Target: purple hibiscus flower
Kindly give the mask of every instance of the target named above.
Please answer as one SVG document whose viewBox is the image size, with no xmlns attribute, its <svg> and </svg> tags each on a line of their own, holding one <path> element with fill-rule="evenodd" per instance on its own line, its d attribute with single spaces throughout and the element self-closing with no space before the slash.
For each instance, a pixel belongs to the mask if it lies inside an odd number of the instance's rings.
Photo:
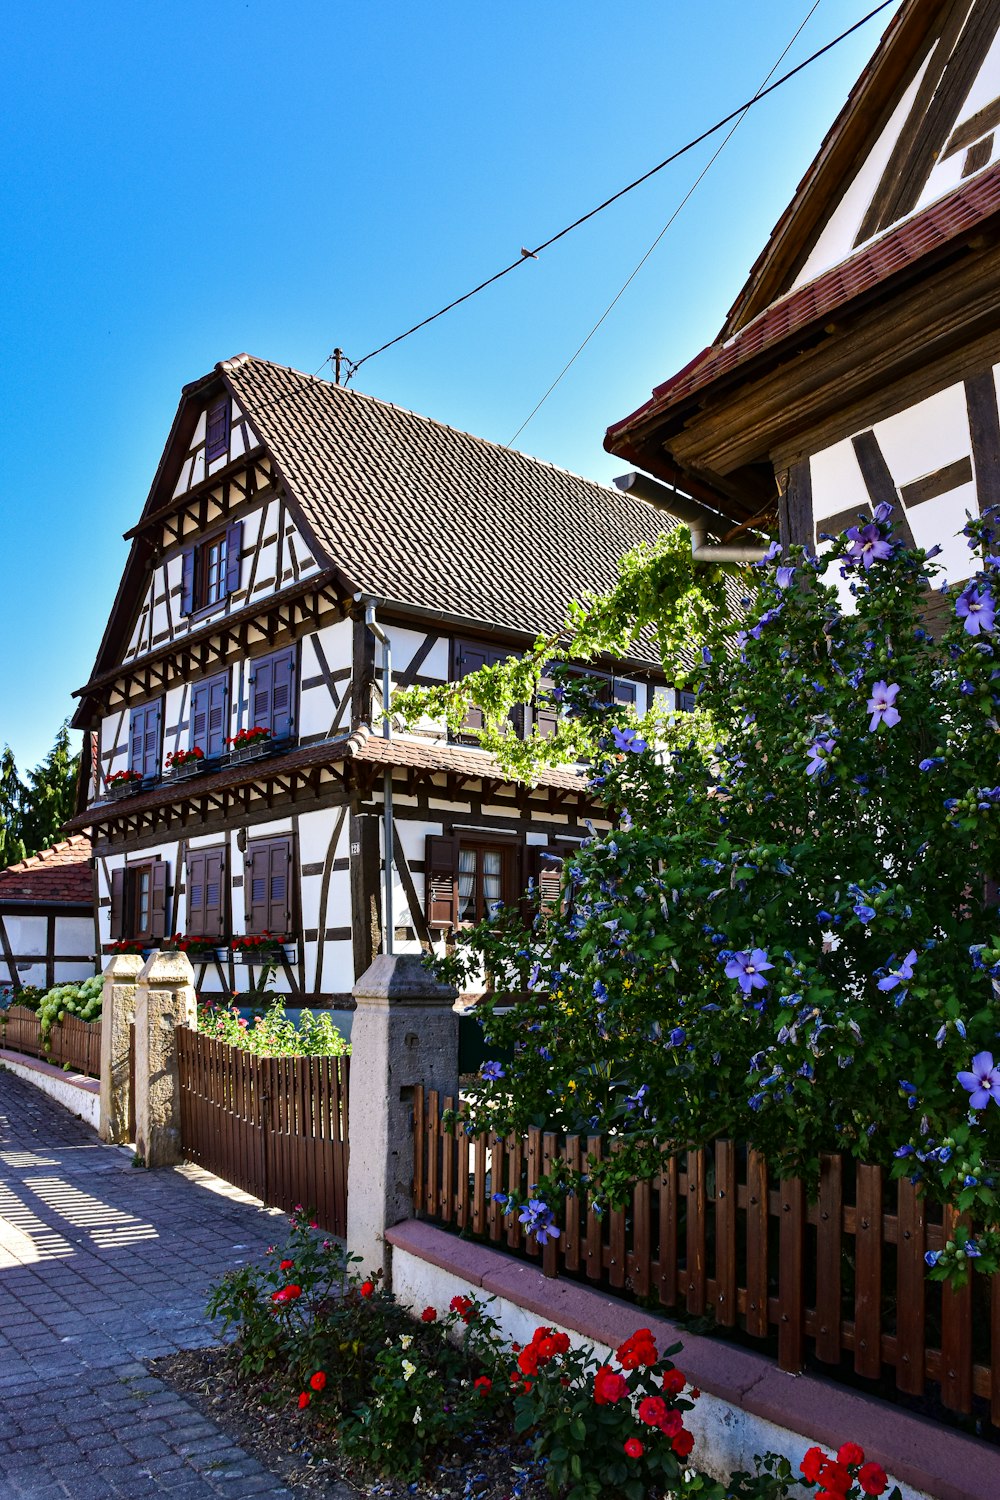
<svg viewBox="0 0 1000 1500">
<path fill-rule="evenodd" d="M 617 748 L 622 752 L 643 753 L 647 747 L 647 742 L 633 729 L 616 729 L 611 730 Z"/>
<path fill-rule="evenodd" d="M 883 538 L 879 526 L 873 522 L 861 528 L 853 527 L 847 531 L 847 537 L 853 543 L 847 555 L 853 562 L 858 563 L 867 571 L 875 561 L 889 558 L 892 554 L 892 544 Z"/>
<path fill-rule="evenodd" d="M 872 716 L 869 726 L 869 732 L 875 732 L 883 722 L 887 729 L 900 722 L 900 715 L 894 704 L 899 691 L 899 684 L 888 684 L 884 681 L 879 681 L 872 686 L 872 695 L 867 702 L 867 710 Z"/>
<path fill-rule="evenodd" d="M 889 968 L 885 976 L 878 981 L 879 991 L 888 992 L 905 982 L 913 979 L 913 967 L 917 960 L 917 953 L 912 948 L 896 969 Z M 888 962 L 892 964 L 892 957 Z"/>
<path fill-rule="evenodd" d="M 481 1076 L 484 1081 L 496 1081 L 505 1077 L 505 1071 L 500 1062 L 496 1061 L 485 1061 L 481 1068 Z"/>
<path fill-rule="evenodd" d="M 833 750 L 835 743 L 834 738 L 816 738 L 807 753 L 810 758 L 806 770 L 806 774 L 811 777 L 827 769 L 826 757 Z"/>
<path fill-rule="evenodd" d="M 991 1099 L 1000 1106 L 1000 1072 L 994 1064 L 993 1054 L 982 1051 L 971 1060 L 971 1071 L 962 1071 L 957 1074 L 957 1080 L 970 1094 L 969 1104 L 972 1109 L 981 1109 L 986 1107 Z"/>
<path fill-rule="evenodd" d="M 956 601 L 956 615 L 964 620 L 964 629 L 971 635 L 993 632 L 995 623 L 995 605 L 989 588 L 979 589 L 975 584 L 969 584 Z"/>
<path fill-rule="evenodd" d="M 776 571 L 776 583 L 779 589 L 786 589 L 790 587 L 796 570 L 794 566 L 781 566 Z"/>
<path fill-rule="evenodd" d="M 748 953 L 744 951 L 736 951 L 726 964 L 725 973 L 727 977 L 738 980 L 740 987 L 744 994 L 750 994 L 753 989 L 764 988 L 768 982 L 763 976 L 763 972 L 773 968 L 766 951 L 759 948 L 755 948 Z"/>
</svg>

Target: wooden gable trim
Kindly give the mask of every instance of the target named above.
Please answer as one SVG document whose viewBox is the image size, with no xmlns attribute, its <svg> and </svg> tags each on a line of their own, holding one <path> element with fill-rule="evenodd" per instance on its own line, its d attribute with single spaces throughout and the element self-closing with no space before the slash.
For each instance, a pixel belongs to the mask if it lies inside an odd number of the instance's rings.
<svg viewBox="0 0 1000 1500">
<path fill-rule="evenodd" d="M 141 520 L 123 534 L 125 540 L 147 535 L 180 512 L 190 509 L 190 514 L 182 519 L 194 520 L 199 528 L 207 524 L 204 518 L 205 502 L 214 498 L 225 516 L 230 509 L 259 494 L 269 486 L 275 487 L 274 474 L 271 457 L 264 445 L 260 443 L 253 448 L 243 453 L 222 469 L 216 471 Z M 265 484 L 258 487 L 256 481 L 256 471 L 262 457 L 270 467 Z M 240 474 L 245 470 L 248 482 L 245 490 L 239 484 Z M 236 500 L 232 500 L 229 493 L 233 487 L 237 492 Z M 211 524 L 216 525 L 222 517 L 214 517 Z M 218 497 L 212 494 L 217 490 L 223 492 Z M 180 530 L 174 539 L 180 540 Z"/>
<path fill-rule="evenodd" d="M 789 289 L 839 202 L 840 191 L 879 138 L 901 94 L 908 88 L 935 36 L 939 32 L 954 0 L 908 0 L 891 22 L 874 55 L 852 91 L 790 203 L 779 220 L 726 319 L 716 342 L 724 342 Z"/>
</svg>

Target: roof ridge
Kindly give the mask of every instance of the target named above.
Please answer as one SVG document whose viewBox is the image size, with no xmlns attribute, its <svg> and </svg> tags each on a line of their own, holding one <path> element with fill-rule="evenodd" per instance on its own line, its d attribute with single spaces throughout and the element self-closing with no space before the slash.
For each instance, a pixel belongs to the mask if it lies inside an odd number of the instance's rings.
<svg viewBox="0 0 1000 1500">
<path fill-rule="evenodd" d="M 414 409 L 358 389 L 342 385 L 260 356 L 241 354 L 220 363 L 218 368 L 226 373 L 251 365 L 265 365 L 271 369 L 296 376 L 341 397 L 370 403 L 378 407 L 410 417 L 429 426 L 467 439 L 474 444 L 555 472 L 592 486 L 603 493 L 618 497 L 620 493 L 613 484 L 591 478 L 550 460 L 501 443 L 445 422 Z M 246 414 L 252 420 L 252 411 Z"/>
</svg>

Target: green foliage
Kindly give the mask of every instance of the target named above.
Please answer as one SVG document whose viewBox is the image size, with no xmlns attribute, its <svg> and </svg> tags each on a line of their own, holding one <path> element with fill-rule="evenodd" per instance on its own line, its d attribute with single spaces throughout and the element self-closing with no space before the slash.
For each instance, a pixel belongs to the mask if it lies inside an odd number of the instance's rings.
<svg viewBox="0 0 1000 1500">
<path fill-rule="evenodd" d="M 63 723 L 57 732 L 52 748 L 42 763 L 27 774 L 27 785 L 20 779 L 12 751 L 6 745 L 0 757 L 0 867 L 4 867 L 49 846 L 60 838 L 63 824 L 74 814 L 80 755 L 71 753 L 68 723 Z"/>
<path fill-rule="evenodd" d="M 103 979 L 99 973 L 81 982 L 58 985 L 46 992 L 41 998 L 37 1007 L 43 1044 L 47 1051 L 50 1047 L 50 1033 L 53 1025 L 61 1023 L 67 1015 L 73 1015 L 86 1022 L 98 1020 L 101 1016 Z"/>
<path fill-rule="evenodd" d="M 350 1045 L 333 1024 L 329 1012 L 303 1010 L 298 1025 L 286 1015 L 283 997 L 276 997 L 265 1013 L 255 1015 L 252 1022 L 241 1016 L 238 1006 L 221 1008 L 209 1003 L 200 1004 L 198 1011 L 198 1028 L 202 1033 L 254 1054 L 265 1056 L 341 1056 L 350 1054 Z"/>
<path fill-rule="evenodd" d="M 471 1105 L 472 1129 L 505 1132 L 539 1124 L 613 1134 L 620 1150 L 609 1162 L 587 1166 L 591 1187 L 621 1203 L 630 1178 L 652 1176 L 665 1153 L 731 1134 L 763 1152 L 777 1170 L 817 1180 L 821 1152 L 845 1151 L 862 1161 L 888 1161 L 973 1218 L 976 1236 L 955 1244 L 936 1272 L 960 1280 L 971 1257 L 986 1271 L 1000 1264 L 995 1164 L 1000 1158 L 1000 1108 L 973 1109 L 957 1075 L 996 1044 L 1000 937 L 985 878 L 1000 872 L 1000 787 L 996 787 L 1000 696 L 991 609 L 973 618 L 950 600 L 951 623 L 939 644 L 921 626 L 931 560 L 892 542 L 889 521 L 872 522 L 880 546 L 870 567 L 859 566 L 859 542 L 848 535 L 820 562 L 795 553 L 748 572 L 745 628 L 693 613 L 690 646 L 703 625 L 704 656 L 690 674 L 702 707 L 702 728 L 678 729 L 650 750 L 620 734 L 614 709 L 590 716 L 591 785 L 617 824 L 566 863 L 561 912 L 527 932 L 516 912 L 501 913 L 462 940 L 444 968 L 453 981 L 487 968 L 497 988 L 481 1012 L 491 1042 L 513 1050 L 513 1061 L 479 1087 Z M 994 519 L 968 525 L 983 597 L 995 590 Z M 844 566 L 851 605 L 827 582 Z"/>
<path fill-rule="evenodd" d="M 0 1024 L 5 1023 L 5 1011 L 12 1005 L 16 1004 L 36 1013 L 46 992 L 42 987 L 31 985 L 25 985 L 16 993 L 11 985 L 5 985 L 0 991 Z"/>
</svg>

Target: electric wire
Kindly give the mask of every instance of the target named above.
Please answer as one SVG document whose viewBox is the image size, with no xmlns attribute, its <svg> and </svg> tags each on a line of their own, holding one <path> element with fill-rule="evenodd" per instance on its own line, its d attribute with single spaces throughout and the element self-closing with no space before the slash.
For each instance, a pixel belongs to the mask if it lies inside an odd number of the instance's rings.
<svg viewBox="0 0 1000 1500">
<path fill-rule="evenodd" d="M 642 268 L 650 258 L 681 212 L 742 124 L 753 103 L 762 96 L 762 92 L 818 9 L 822 0 L 814 0 L 813 5 L 765 77 L 757 93 L 741 113 L 673 211 L 661 230 L 608 305 L 525 419 L 504 446 L 509 449 L 529 424 L 568 372 L 606 320 Z"/>
<path fill-rule="evenodd" d="M 383 353 L 482 292 L 583 225 L 734 121 L 740 122 L 749 110 L 836 47 L 890 6 L 898 4 L 898 0 L 883 0 L 857 21 L 780 77 L 767 85 L 715 123 L 671 153 L 660 162 L 533 248 L 525 250 L 518 258 L 444 306 L 355 361 L 347 360 L 346 385 L 365 363 Z M 333 359 L 332 353 L 323 362 L 316 375 Z"/>
</svg>

